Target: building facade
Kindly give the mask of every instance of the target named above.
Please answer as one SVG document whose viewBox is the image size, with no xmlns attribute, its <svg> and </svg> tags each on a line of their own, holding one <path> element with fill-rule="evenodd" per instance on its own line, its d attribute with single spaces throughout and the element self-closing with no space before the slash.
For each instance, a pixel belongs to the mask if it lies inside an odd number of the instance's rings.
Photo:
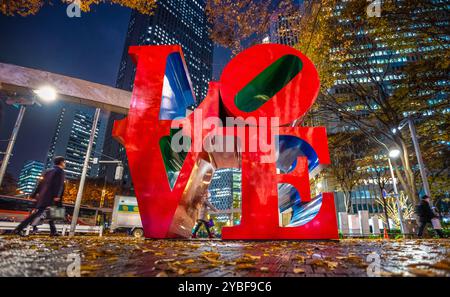
<svg viewBox="0 0 450 297">
<path fill-rule="evenodd" d="M 447 32 L 438 27 L 448 26 L 448 19 L 445 15 L 449 5 L 442 1 L 434 1 L 428 9 L 418 8 L 410 15 L 409 28 L 401 23 L 406 21 L 399 18 L 399 26 L 396 36 L 387 34 L 382 37 L 374 37 L 370 35 L 370 31 L 363 28 L 356 30 L 352 25 L 351 21 L 340 16 L 346 4 L 342 3 L 337 6 L 334 13 L 342 27 L 346 36 L 354 41 L 351 50 L 351 59 L 343 65 L 343 79 L 336 80 L 334 86 L 327 91 L 337 98 L 344 98 L 347 111 L 357 115 L 363 119 L 370 116 L 379 108 L 375 101 L 368 105 L 367 100 L 362 100 L 351 86 L 358 85 L 367 88 L 372 88 L 375 95 L 378 89 L 375 85 L 381 85 L 384 90 L 383 96 L 391 97 L 400 87 L 405 77 L 405 72 L 409 66 L 433 59 L 439 54 L 440 49 L 430 40 L 418 40 L 418 29 L 428 27 L 430 13 L 437 19 L 433 26 L 437 32 Z M 438 80 L 440 69 L 433 73 L 427 73 L 431 83 L 427 79 L 414 82 L 421 85 L 420 90 L 416 95 L 425 104 L 425 108 L 414 102 L 409 103 L 411 107 L 403 112 L 402 116 L 405 118 L 409 115 L 416 115 L 415 122 L 417 124 L 429 121 L 431 117 L 437 113 L 447 114 L 450 110 L 447 106 L 442 107 L 442 102 L 449 99 L 445 88 L 448 84 L 448 79 Z M 371 178 L 367 178 L 352 191 L 352 211 L 367 210 L 371 213 L 383 213 L 383 207 L 375 201 L 381 198 L 382 194 L 376 180 Z M 339 115 L 327 116 L 327 122 L 319 123 L 328 127 L 326 131 L 330 134 L 345 132 L 359 132 L 357 128 L 342 120 Z M 373 155 L 376 160 L 384 159 L 380 166 L 363 169 L 371 171 L 380 171 L 389 176 L 385 186 L 387 192 L 393 192 L 392 180 L 390 177 L 386 151 L 380 150 L 380 155 Z M 343 193 L 336 193 L 338 198 L 337 209 L 345 212 L 342 201 L 344 200 Z M 341 54 L 341 48 L 332 48 L 331 53 L 337 55 Z M 409 83 L 410 94 L 414 94 L 415 85 Z M 436 138 L 444 139 L 445 132 L 440 131 Z M 391 47 L 397 42 L 401 43 L 403 47 L 395 48 Z M 441 39 L 449 41 L 450 36 L 446 35 Z M 413 166 L 412 170 L 417 172 L 419 168 Z M 381 137 L 380 141 L 390 143 Z M 411 99 L 405 95 L 404 101 Z M 439 144 L 442 148 L 442 143 L 435 143 L 437 148 Z M 447 143 L 447 152 L 450 143 Z"/>
<path fill-rule="evenodd" d="M 268 38 L 271 43 L 277 43 L 286 45 L 291 46 L 298 44 L 299 40 L 299 31 L 298 26 L 301 16 L 300 11 L 299 14 L 291 16 L 277 15 L 272 15 L 269 29 L 269 33 Z"/>
<path fill-rule="evenodd" d="M 203 100 L 207 93 L 209 83 L 212 77 L 213 44 L 209 36 L 210 26 L 205 12 L 206 0 L 159 0 L 154 15 L 148 16 L 133 12 L 130 19 L 122 59 L 119 70 L 116 87 L 122 89 L 132 91 L 136 68 L 128 53 L 128 47 L 139 45 L 181 45 L 184 54 L 197 103 Z M 123 162 L 125 166 L 122 184 L 127 188 L 132 188 L 130 173 L 127 164 L 126 153 L 122 145 L 111 137 L 114 120 L 122 119 L 125 116 L 112 113 L 108 122 L 104 150 L 105 154 Z M 112 182 L 115 169 L 111 166 L 102 166 L 100 174 L 105 176 Z"/>
<path fill-rule="evenodd" d="M 240 211 L 241 183 L 241 173 L 239 169 L 231 168 L 225 168 L 223 169 L 219 169 L 215 171 L 208 189 L 211 195 L 210 202 L 219 210 L 225 212 L 222 214 L 215 215 L 216 220 L 220 222 L 227 222 L 233 220 L 233 224 L 239 223 L 240 215 L 239 217 Z"/>
<path fill-rule="evenodd" d="M 20 172 L 18 183 L 18 188 L 19 192 L 23 195 L 23 194 L 27 195 L 32 194 L 35 189 L 40 178 L 45 168 L 44 163 L 34 160 L 30 160 L 25 162 Z"/>
<path fill-rule="evenodd" d="M 123 89 L 132 91 L 135 73 L 135 66 L 128 54 L 128 47 L 138 45 L 181 45 L 184 54 L 197 101 L 201 101 L 206 96 L 209 82 L 212 75 L 213 44 L 209 36 L 210 24 L 209 26 L 205 12 L 206 0 L 160 0 L 154 14 L 150 16 L 146 16 L 135 12 L 132 13 L 128 29 L 122 60 L 119 71 L 117 82 L 117 87 Z"/>
<path fill-rule="evenodd" d="M 81 177 L 82 170 L 86 154 L 93 122 L 94 114 L 94 109 L 88 107 L 66 104 L 61 110 L 53 137 L 50 144 L 46 162 L 46 168 L 53 168 L 53 159 L 57 156 L 63 156 L 66 160 L 66 177 L 69 179 L 77 179 Z M 103 114 L 98 122 L 91 157 L 93 158 L 101 156 L 106 129 L 107 122 Z M 99 166 L 90 163 L 88 169 L 88 177 L 98 177 Z"/>
</svg>

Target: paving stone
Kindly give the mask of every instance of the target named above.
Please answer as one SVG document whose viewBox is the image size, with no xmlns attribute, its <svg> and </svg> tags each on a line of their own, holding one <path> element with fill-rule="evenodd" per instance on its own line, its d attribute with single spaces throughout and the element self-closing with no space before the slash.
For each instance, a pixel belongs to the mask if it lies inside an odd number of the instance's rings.
<svg viewBox="0 0 450 297">
<path fill-rule="evenodd" d="M 168 240 L 146 240 L 115 236 L 96 237 L 92 236 L 81 236 L 52 238 L 40 235 L 23 238 L 15 236 L 0 236 L 0 276 L 67 276 L 68 267 L 73 263 L 73 255 L 79 257 L 82 276 L 203 276 L 225 277 L 242 276 L 267 277 L 302 277 L 367 276 L 367 265 L 372 264 L 367 255 L 379 255 L 380 268 L 386 276 L 410 275 L 450 276 L 449 240 L 366 240 L 358 239 L 335 241 L 246 241 Z M 300 268 L 303 273 L 294 273 L 294 268 Z"/>
</svg>

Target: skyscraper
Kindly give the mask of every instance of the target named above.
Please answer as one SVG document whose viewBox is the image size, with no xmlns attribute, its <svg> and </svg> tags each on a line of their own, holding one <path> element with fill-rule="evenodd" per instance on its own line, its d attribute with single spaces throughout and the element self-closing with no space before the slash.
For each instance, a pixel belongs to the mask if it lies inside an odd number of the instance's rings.
<svg viewBox="0 0 450 297">
<path fill-rule="evenodd" d="M 210 201 L 217 209 L 222 210 L 230 210 L 234 208 L 238 208 L 240 204 L 240 198 L 241 188 L 240 177 L 241 173 L 239 169 L 231 168 L 226 168 L 222 169 L 219 169 L 215 171 L 208 189 L 211 194 Z M 216 216 L 216 221 L 228 221 L 230 218 L 230 214 L 220 214 Z"/>
<path fill-rule="evenodd" d="M 212 76 L 213 43 L 209 37 L 210 26 L 208 23 L 205 11 L 206 0 L 159 0 L 154 14 L 150 16 L 143 15 L 136 12 L 132 12 L 117 80 L 116 87 L 131 91 L 133 87 L 135 72 L 135 66 L 128 54 L 128 47 L 136 45 L 181 45 L 186 61 L 193 89 L 199 103 L 206 96 L 209 82 Z M 111 134 L 114 121 L 122 118 L 124 116 L 112 113 L 109 119 L 105 141 L 104 154 L 124 162 L 125 167 L 123 179 L 123 184 L 127 187 L 131 187 L 131 180 L 126 158 L 126 153 L 123 147 L 112 138 Z M 100 174 L 106 176 L 108 180 L 113 181 L 114 166 L 102 166 Z"/>
<path fill-rule="evenodd" d="M 187 65 L 197 100 L 201 100 L 206 96 L 209 82 L 212 75 L 213 44 L 209 36 L 209 26 L 205 12 L 205 0 L 160 0 L 154 14 L 150 16 L 146 16 L 135 12 L 132 13 L 129 25 L 121 64 L 117 81 L 117 87 L 123 89 L 132 90 L 135 72 L 135 66 L 128 54 L 128 47 L 135 45 L 181 45 L 185 56 Z"/>
<path fill-rule="evenodd" d="M 18 184 L 18 190 L 26 194 L 31 194 L 35 189 L 39 179 L 41 176 L 44 169 L 44 163 L 34 160 L 28 160 L 24 165 L 20 172 Z"/>
<path fill-rule="evenodd" d="M 337 99 L 344 107 L 340 113 L 325 115 L 328 134 L 361 132 L 361 128 L 351 123 L 347 118 L 356 118 L 375 127 L 392 126 L 387 128 L 387 133 L 377 135 L 379 142 L 389 146 L 394 146 L 393 141 L 388 136 L 398 123 L 392 120 L 393 115 L 401 120 L 410 115 L 415 115 L 415 124 L 427 128 L 428 133 L 435 135 L 434 140 L 427 145 L 442 154 L 449 149 L 444 139 L 446 134 L 439 127 L 441 118 L 449 112 L 448 104 L 442 104 L 448 100 L 448 74 L 438 67 L 423 67 L 419 65 L 435 65 L 442 60 L 442 55 L 449 46 L 441 40 L 449 40 L 447 13 L 449 4 L 444 1 L 428 1 L 405 5 L 402 1 L 392 1 L 398 6 L 393 14 L 387 10 L 382 12 L 382 17 L 390 25 L 383 29 L 383 34 L 375 34 L 374 28 L 370 21 L 357 24 L 352 18 L 353 14 L 344 14 L 348 2 L 339 4 L 333 12 L 345 41 L 352 45 L 346 50 L 339 44 L 330 50 L 333 57 L 344 56 L 348 57 L 340 71 L 335 71 L 335 76 L 339 78 L 327 92 Z M 380 185 L 371 175 L 351 191 L 351 203 L 353 211 L 364 210 L 371 212 L 380 212 L 382 209 L 374 199 L 381 197 Z M 370 173 L 380 171 L 389 172 L 385 150 L 381 148 L 379 152 L 372 153 L 372 157 L 385 160 L 382 166 L 367 165 L 361 169 Z M 365 135 L 374 133 L 377 129 L 366 129 Z M 390 179 L 384 187 L 392 189 L 392 183 Z M 420 74 L 414 80 L 415 74 L 411 75 L 413 71 Z M 399 16 L 397 11 L 402 11 L 405 17 Z M 411 166 L 412 171 L 416 171 L 418 167 Z M 407 90 L 399 97 L 400 90 Z M 339 199 L 343 198 L 342 193 L 338 193 Z M 375 114 L 380 120 L 373 120 Z M 380 109 L 388 112 L 378 113 Z M 358 159 L 366 157 L 357 155 Z M 389 30 L 396 30 L 394 34 Z M 402 167 L 400 172 L 406 170 Z M 359 154 L 367 154 L 363 151 Z"/>
<path fill-rule="evenodd" d="M 57 121 L 57 125 L 50 146 L 47 157 L 46 165 L 47 169 L 52 167 L 54 157 L 58 156 L 62 156 L 66 158 L 66 177 L 70 179 L 75 179 L 80 178 L 86 154 L 93 122 L 94 112 L 92 108 L 70 104 L 66 104 L 62 109 Z M 94 141 L 92 157 L 97 157 L 102 154 L 101 149 L 103 146 L 106 127 L 106 120 L 102 116 L 98 124 Z M 89 164 L 88 176 L 95 177 L 98 175 L 98 165 Z"/>
<path fill-rule="evenodd" d="M 269 28 L 269 39 L 271 43 L 277 43 L 292 46 L 296 45 L 298 42 L 299 33 L 298 26 L 301 17 L 300 13 L 298 14 L 289 16 L 281 15 L 272 15 Z"/>
</svg>

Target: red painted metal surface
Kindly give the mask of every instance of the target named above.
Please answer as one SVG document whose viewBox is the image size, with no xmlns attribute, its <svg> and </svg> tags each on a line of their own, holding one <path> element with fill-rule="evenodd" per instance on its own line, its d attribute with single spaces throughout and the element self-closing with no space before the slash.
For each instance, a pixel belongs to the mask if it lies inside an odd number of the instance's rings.
<svg viewBox="0 0 450 297">
<path fill-rule="evenodd" d="M 146 238 L 188 237 L 195 222 L 195 214 L 200 202 L 196 197 L 204 190 L 204 184 L 213 173 L 207 168 L 208 164 L 215 168 L 235 163 L 236 154 L 224 153 L 188 152 L 173 188 L 169 184 L 159 143 L 161 138 L 169 135 L 172 120 L 161 120 L 159 116 L 167 57 L 173 53 L 179 53 L 185 63 L 180 46 L 147 46 L 130 48 L 130 53 L 137 65 L 136 76 L 128 118 L 115 123 L 113 134 L 125 147 Z M 254 46 L 235 57 L 226 67 L 219 83 L 211 83 L 208 95 L 197 109 L 202 111 L 200 121 L 205 122 L 207 118 L 221 114 L 219 100 L 222 100 L 226 115 L 237 117 L 280 117 L 280 126 L 290 123 L 304 115 L 314 102 L 319 91 L 319 78 L 314 66 L 308 58 L 296 50 L 286 46 L 269 44 Z M 321 209 L 314 219 L 301 227 L 279 227 L 279 217 L 277 183 L 290 183 L 297 189 L 304 202 L 311 201 L 307 160 L 299 157 L 295 170 L 286 174 L 277 174 L 276 161 L 266 162 L 273 154 L 259 150 L 255 152 L 243 151 L 240 156 L 242 175 L 242 216 L 240 225 L 222 229 L 222 239 L 338 239 L 333 193 L 324 193 Z M 257 76 L 279 59 L 287 55 L 295 56 L 302 61 L 302 70 L 272 97 L 255 111 L 243 112 L 235 103 L 235 96 Z M 325 128 L 319 127 L 313 128 L 297 127 L 280 127 L 278 134 L 283 135 L 293 135 L 306 141 L 314 148 L 319 158 L 320 164 L 330 164 Z M 192 143 L 202 143 L 209 134 L 225 134 L 231 137 L 238 137 L 236 132 L 202 127 L 200 133 L 195 133 L 199 128 L 194 125 L 194 112 L 184 119 L 178 120 L 185 134 L 190 132 Z M 258 140 L 259 133 L 250 133 L 248 126 L 245 130 L 246 136 L 242 143 L 249 147 L 249 142 Z M 266 132 L 271 140 L 272 153 L 275 149 L 273 127 L 267 125 Z"/>
<path fill-rule="evenodd" d="M 230 116 L 239 117 L 279 117 L 280 121 L 280 125 L 291 123 L 305 115 L 316 99 L 319 91 L 320 81 L 314 65 L 307 57 L 300 52 L 290 47 L 277 44 L 263 44 L 256 45 L 242 52 L 230 61 L 224 69 L 220 79 L 220 94 L 223 103 Z M 303 66 L 301 72 L 296 76 L 283 88 L 274 96 L 258 109 L 252 112 L 245 112 L 241 110 L 236 106 L 235 101 L 236 94 L 254 79 L 259 74 L 271 64 L 280 58 L 287 55 L 292 55 L 298 57 L 302 62 Z"/>
</svg>

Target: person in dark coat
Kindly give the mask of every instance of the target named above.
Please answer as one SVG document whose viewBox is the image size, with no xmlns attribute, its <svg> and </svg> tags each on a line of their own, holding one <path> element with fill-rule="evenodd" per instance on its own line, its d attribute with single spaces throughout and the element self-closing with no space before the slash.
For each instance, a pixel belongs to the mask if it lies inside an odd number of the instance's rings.
<svg viewBox="0 0 450 297">
<path fill-rule="evenodd" d="M 419 224 L 418 237 L 422 237 L 425 228 L 427 223 L 432 224 L 431 220 L 437 217 L 430 206 L 429 201 L 430 201 L 430 197 L 426 195 L 424 195 L 421 199 L 421 203 L 418 205 L 417 214 L 419 218 Z M 441 239 L 443 236 L 442 230 L 436 229 L 435 230 Z"/>
<path fill-rule="evenodd" d="M 33 227 L 32 234 L 34 234 L 38 232 L 38 230 L 37 226 L 42 222 L 46 215 L 44 213 L 39 217 L 37 217 L 32 221 L 31 226 Z M 37 202 L 39 192 L 42 186 L 43 182 L 43 178 L 42 175 L 39 179 L 39 181 L 34 191 L 30 196 L 30 198 L 35 199 Z M 32 212 L 31 210 L 31 214 L 32 214 L 38 211 L 36 208 L 33 208 Z"/>
<path fill-rule="evenodd" d="M 64 157 L 56 157 L 54 160 L 54 167 L 48 170 L 43 174 L 43 178 L 38 185 L 36 190 L 33 194 L 37 201 L 33 212 L 22 222 L 18 226 L 14 231 L 15 234 L 22 234 L 22 232 L 26 227 L 44 214 L 48 207 L 53 206 L 62 207 L 62 200 L 64 191 L 65 171 L 64 173 L 65 165 L 65 161 Z M 49 220 L 50 230 L 50 236 L 57 236 L 56 228 L 53 220 Z"/>
</svg>

